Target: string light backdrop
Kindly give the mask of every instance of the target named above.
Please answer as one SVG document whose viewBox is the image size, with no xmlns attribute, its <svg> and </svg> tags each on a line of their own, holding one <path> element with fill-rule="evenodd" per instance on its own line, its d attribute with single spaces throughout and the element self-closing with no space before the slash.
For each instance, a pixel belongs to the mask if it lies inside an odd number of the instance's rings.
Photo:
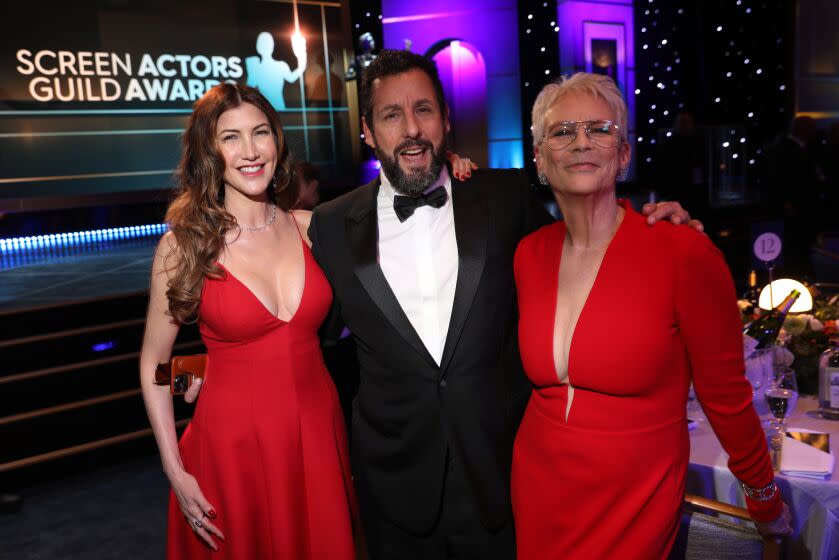
<svg viewBox="0 0 839 560">
<path fill-rule="evenodd" d="M 715 174 L 724 166 L 732 166 L 752 186 L 759 181 L 761 160 L 767 145 L 786 129 L 793 115 L 794 86 L 792 62 L 795 13 L 793 0 L 765 2 L 750 0 L 711 0 L 700 2 L 672 0 L 643 0 L 635 3 L 637 71 L 638 80 L 635 92 L 638 107 L 636 152 L 637 176 L 640 182 L 655 183 L 657 170 L 662 162 L 656 158 L 663 151 L 657 144 L 670 141 L 667 133 L 679 111 L 690 111 L 698 123 L 725 130 L 725 136 L 713 136 L 715 141 L 710 147 Z"/>
<path fill-rule="evenodd" d="M 637 0 L 634 5 L 636 73 L 636 88 L 627 94 L 635 96 L 637 106 L 634 181 L 642 186 L 653 186 L 657 181 L 660 147 L 680 110 L 691 111 L 699 125 L 726 127 L 730 136 L 711 148 L 718 151 L 719 162 L 742 166 L 742 178 L 753 186 L 759 181 L 759 167 L 767 145 L 786 130 L 793 115 L 794 90 L 793 67 L 795 7 L 793 0 L 758 1 L 754 0 Z M 562 30 L 557 23 L 557 0 L 518 1 L 518 17 L 524 159 L 526 167 L 535 179 L 529 117 L 536 96 L 542 87 L 559 76 L 559 41 Z M 380 46 L 381 26 L 379 18 L 381 1 L 351 2 L 354 39 L 366 30 L 374 34 Z"/>
</svg>

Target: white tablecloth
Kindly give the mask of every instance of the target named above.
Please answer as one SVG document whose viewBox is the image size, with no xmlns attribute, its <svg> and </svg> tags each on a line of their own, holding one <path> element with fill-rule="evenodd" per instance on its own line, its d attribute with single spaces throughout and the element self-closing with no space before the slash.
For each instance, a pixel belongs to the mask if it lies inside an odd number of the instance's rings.
<svg viewBox="0 0 839 560">
<path fill-rule="evenodd" d="M 839 460 L 830 480 L 816 480 L 775 474 L 783 496 L 792 511 L 795 533 L 788 541 L 786 558 L 806 558 L 830 560 L 839 558 Z M 687 492 L 741 506 L 745 506 L 739 484 L 727 468 L 727 458 L 709 424 L 702 413 L 688 413 L 698 421 L 698 427 L 690 432 L 691 446 L 690 464 L 687 480 Z M 809 397 L 800 397 L 796 411 L 787 421 L 788 429 L 802 428 L 831 433 L 831 450 L 835 456 L 839 448 L 839 422 L 822 419 L 815 414 L 817 400 Z"/>
</svg>

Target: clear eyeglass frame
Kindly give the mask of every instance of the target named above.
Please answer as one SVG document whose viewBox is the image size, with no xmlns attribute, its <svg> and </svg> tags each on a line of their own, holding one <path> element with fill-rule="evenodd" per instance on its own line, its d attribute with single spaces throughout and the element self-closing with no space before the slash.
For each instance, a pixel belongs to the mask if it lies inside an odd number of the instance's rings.
<svg viewBox="0 0 839 560">
<path fill-rule="evenodd" d="M 611 120 L 592 120 L 590 121 L 564 121 L 554 124 L 545 134 L 542 141 L 552 150 L 562 150 L 571 145 L 576 139 L 580 128 L 582 127 L 590 141 L 602 148 L 612 148 L 620 145 L 620 127 Z"/>
</svg>

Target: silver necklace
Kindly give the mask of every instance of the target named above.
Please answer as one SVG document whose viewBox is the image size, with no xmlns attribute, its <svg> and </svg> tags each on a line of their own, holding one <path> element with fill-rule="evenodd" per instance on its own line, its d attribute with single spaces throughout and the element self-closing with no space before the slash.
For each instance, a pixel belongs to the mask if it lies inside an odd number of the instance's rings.
<svg viewBox="0 0 839 560">
<path fill-rule="evenodd" d="M 257 226 L 243 226 L 237 223 L 236 227 L 242 231 L 260 231 L 265 229 L 272 224 L 275 220 L 277 212 L 277 206 L 273 204 L 271 206 L 271 212 L 270 216 L 265 224 Z"/>
</svg>

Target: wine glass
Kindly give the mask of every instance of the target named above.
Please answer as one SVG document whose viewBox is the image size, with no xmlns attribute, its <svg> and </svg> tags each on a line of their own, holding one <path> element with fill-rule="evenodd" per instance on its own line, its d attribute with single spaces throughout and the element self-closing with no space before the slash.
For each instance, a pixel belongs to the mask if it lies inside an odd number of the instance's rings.
<svg viewBox="0 0 839 560">
<path fill-rule="evenodd" d="M 798 387 L 794 370 L 787 366 L 774 366 L 770 376 L 768 386 L 765 392 L 766 399 L 773 417 L 771 423 L 777 432 L 778 437 L 783 437 L 786 430 L 786 418 L 792 414 L 797 404 L 798 396 Z"/>
<path fill-rule="evenodd" d="M 772 370 L 774 351 L 774 347 L 755 350 L 755 351 L 745 359 L 745 373 L 746 377 L 753 387 L 753 393 L 757 393 L 764 383 Z"/>
<path fill-rule="evenodd" d="M 752 386 L 755 410 L 762 419 L 768 418 L 769 413 L 765 399 L 763 398 L 765 386 L 773 370 L 774 352 L 773 347 L 753 351 L 745 360 L 745 376 Z"/>
</svg>

